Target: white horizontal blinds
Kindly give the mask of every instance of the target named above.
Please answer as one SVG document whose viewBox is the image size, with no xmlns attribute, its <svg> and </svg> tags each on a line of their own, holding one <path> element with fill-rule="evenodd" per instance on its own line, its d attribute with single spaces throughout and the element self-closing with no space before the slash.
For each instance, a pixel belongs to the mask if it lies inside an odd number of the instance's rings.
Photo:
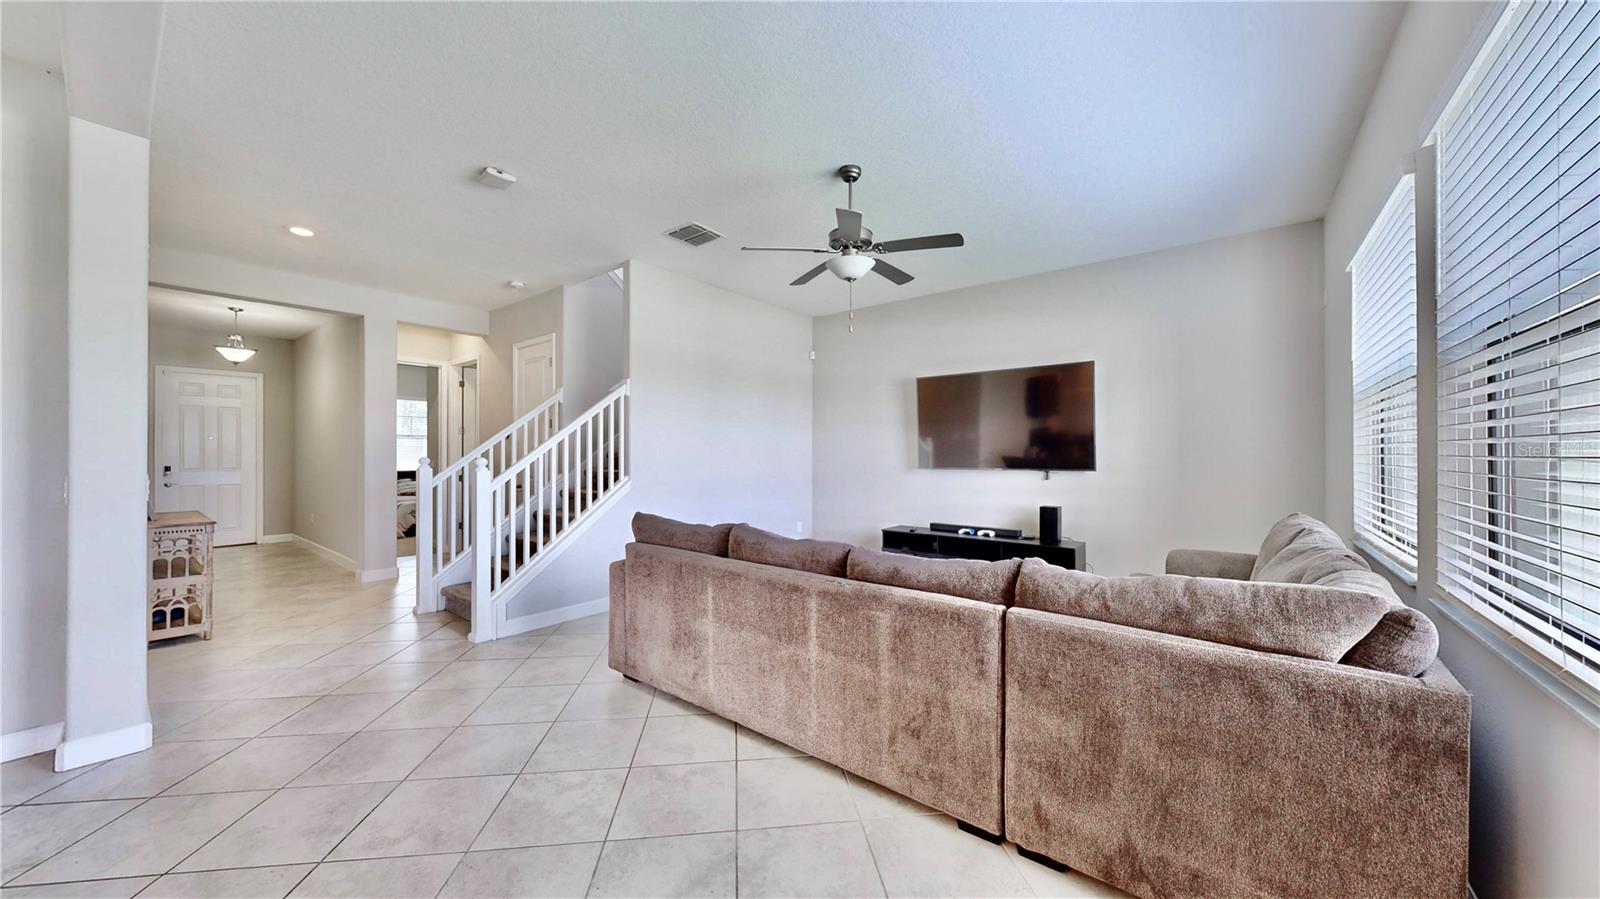
<svg viewBox="0 0 1600 899">
<path fill-rule="evenodd" d="M 1573 675 L 1600 688 L 1600 246 L 1600 3 L 1520 3 L 1510 7 L 1439 128 L 1438 250 L 1439 494 L 1439 588 L 1492 619 Z"/>
<path fill-rule="evenodd" d="M 1356 536 L 1370 548 L 1383 554 L 1413 575 L 1417 565 L 1417 356 L 1415 199 L 1414 178 L 1408 175 L 1397 185 L 1351 263 L 1353 314 L 1352 350 L 1354 417 L 1354 507 Z"/>
<path fill-rule="evenodd" d="M 427 440 L 428 402 L 423 400 L 401 398 L 397 400 L 396 443 L 396 468 L 400 471 L 409 471 L 415 469 L 419 459 L 428 455 Z"/>
</svg>

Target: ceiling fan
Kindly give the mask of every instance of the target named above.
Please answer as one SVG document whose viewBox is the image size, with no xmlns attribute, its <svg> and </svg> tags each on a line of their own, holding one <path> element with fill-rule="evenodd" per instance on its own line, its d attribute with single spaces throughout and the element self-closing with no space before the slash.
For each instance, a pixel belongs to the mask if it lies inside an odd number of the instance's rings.
<svg viewBox="0 0 1600 899">
<path fill-rule="evenodd" d="M 831 254 L 831 258 L 806 272 L 792 282 L 791 286 L 805 285 L 826 269 L 844 281 L 853 283 L 871 270 L 900 286 L 913 280 L 913 276 L 877 257 L 889 253 L 964 246 L 962 234 L 953 233 L 879 242 L 875 242 L 872 231 L 864 227 L 861 213 L 853 209 L 853 184 L 862 176 L 860 165 L 843 165 L 835 174 L 846 183 L 848 192 L 847 208 L 836 209 L 838 227 L 828 233 L 828 249 L 793 247 L 741 247 L 746 251 L 775 251 Z"/>
</svg>

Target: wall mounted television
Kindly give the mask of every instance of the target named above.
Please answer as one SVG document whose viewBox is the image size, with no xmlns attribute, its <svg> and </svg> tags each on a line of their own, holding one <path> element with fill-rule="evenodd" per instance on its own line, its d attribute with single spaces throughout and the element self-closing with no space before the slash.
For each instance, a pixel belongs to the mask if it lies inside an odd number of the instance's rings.
<svg viewBox="0 0 1600 899">
<path fill-rule="evenodd" d="M 1095 470 L 1096 464 L 1094 391 L 1094 362 L 1082 362 L 917 378 L 918 467 L 929 469 L 1011 469 L 1043 471 Z"/>
</svg>

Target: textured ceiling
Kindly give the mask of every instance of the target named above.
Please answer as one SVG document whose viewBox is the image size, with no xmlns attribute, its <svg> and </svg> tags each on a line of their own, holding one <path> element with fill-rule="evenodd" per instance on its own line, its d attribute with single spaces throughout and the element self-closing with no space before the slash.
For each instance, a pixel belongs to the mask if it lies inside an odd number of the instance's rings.
<svg viewBox="0 0 1600 899">
<path fill-rule="evenodd" d="M 219 4 L 169 4 L 157 82 L 152 159 L 152 242 L 490 309 L 635 258 L 813 315 L 843 308 L 845 285 L 827 275 L 796 289 L 787 282 L 816 262 L 810 255 L 739 253 L 740 244 L 818 245 L 846 194 L 831 172 L 843 162 L 864 166 L 856 204 L 879 239 L 962 230 L 966 248 L 899 254 L 892 261 L 918 277 L 904 288 L 872 276 L 857 287 L 857 304 L 885 302 L 1320 217 L 1401 12 L 1401 4 L 1288 3 L 1098 4 Z M 661 235 L 692 218 L 724 233 L 726 240 L 691 249 Z M 504 193 L 471 182 L 485 163 L 517 173 L 521 183 Z M 313 241 L 287 235 L 291 222 L 316 228 Z"/>
<path fill-rule="evenodd" d="M 247 337 L 265 337 L 296 339 L 336 319 L 337 315 L 305 309 L 152 286 L 149 292 L 150 327 L 172 326 L 216 333 L 217 343 L 233 331 L 233 315 L 229 307 L 241 307 L 238 332 Z"/>
</svg>

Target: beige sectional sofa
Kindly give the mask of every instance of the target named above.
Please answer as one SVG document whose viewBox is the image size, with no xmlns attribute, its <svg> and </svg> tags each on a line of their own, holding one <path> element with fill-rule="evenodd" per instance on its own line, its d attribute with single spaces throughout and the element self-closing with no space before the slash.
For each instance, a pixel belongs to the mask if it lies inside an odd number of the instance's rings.
<svg viewBox="0 0 1600 899">
<path fill-rule="evenodd" d="M 1273 527 L 1258 554 L 1174 551 L 1162 576 L 1108 579 L 1028 560 L 991 563 L 914 559 L 825 541 L 791 540 L 742 525 L 693 526 L 640 514 L 625 560 L 612 564 L 610 665 L 617 670 L 952 815 L 971 829 L 1010 838 L 1032 859 L 1074 868 L 1139 896 L 1289 896 L 1460 897 L 1466 885 L 1468 696 L 1434 657 L 1438 639 L 1427 618 L 1401 604 L 1386 582 L 1316 519 L 1293 515 Z"/>
</svg>

